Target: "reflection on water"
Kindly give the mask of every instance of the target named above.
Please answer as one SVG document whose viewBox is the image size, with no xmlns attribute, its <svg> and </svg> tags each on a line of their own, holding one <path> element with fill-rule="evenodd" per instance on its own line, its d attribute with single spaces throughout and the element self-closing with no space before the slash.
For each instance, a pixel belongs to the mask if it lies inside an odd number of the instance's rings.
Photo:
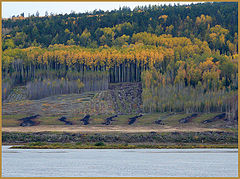
<svg viewBox="0 0 240 179">
<path fill-rule="evenodd" d="M 2 173 L 3 177 L 75 177 L 79 176 L 92 177 L 106 177 L 108 176 L 115 177 L 119 176 L 124 177 L 165 177 L 163 176 L 175 177 L 237 177 L 238 163 L 238 149 L 9 149 L 9 146 L 2 146 L 2 159 L 3 165 Z"/>
</svg>

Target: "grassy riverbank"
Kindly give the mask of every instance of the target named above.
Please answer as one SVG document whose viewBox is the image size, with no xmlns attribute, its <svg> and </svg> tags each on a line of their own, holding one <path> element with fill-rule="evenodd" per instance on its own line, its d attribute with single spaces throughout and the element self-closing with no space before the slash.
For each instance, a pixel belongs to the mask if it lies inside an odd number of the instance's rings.
<svg viewBox="0 0 240 179">
<path fill-rule="evenodd" d="M 55 149 L 59 148 L 68 149 L 95 149 L 99 148 L 104 149 L 120 149 L 155 148 L 222 148 L 237 148 L 237 143 L 238 139 L 237 132 L 222 132 L 217 131 L 215 132 L 166 132 L 158 133 L 154 132 L 138 133 L 77 133 L 55 132 L 22 133 L 13 133 L 3 132 L 2 139 L 4 145 L 20 145 L 18 146 L 14 146 L 14 148 L 48 149 Z"/>
<path fill-rule="evenodd" d="M 34 143 L 30 143 L 18 146 L 14 146 L 10 148 L 19 149 L 181 149 L 202 148 L 237 148 L 237 144 L 186 144 L 158 144 L 131 144 L 106 144 L 102 142 L 86 144 L 76 143 L 64 143 L 66 144 L 60 143 L 45 143 L 38 142 Z"/>
</svg>

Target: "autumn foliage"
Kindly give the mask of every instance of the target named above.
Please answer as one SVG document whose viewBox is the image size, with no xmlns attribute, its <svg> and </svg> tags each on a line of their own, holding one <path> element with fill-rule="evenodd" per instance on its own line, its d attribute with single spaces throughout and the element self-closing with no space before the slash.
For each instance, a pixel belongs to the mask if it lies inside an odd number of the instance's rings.
<svg viewBox="0 0 240 179">
<path fill-rule="evenodd" d="M 238 74 L 237 66 L 238 60 L 237 45 L 237 33 L 223 25 L 216 24 L 216 17 L 202 14 L 192 19 L 188 16 L 180 18 L 181 24 L 177 28 L 170 23 L 171 19 L 170 14 L 162 14 L 154 18 L 148 18 L 149 24 L 157 19 L 156 27 L 148 25 L 147 29 L 139 32 L 136 30 L 138 26 L 132 22 L 125 22 L 106 27 L 97 27 L 93 33 L 85 28 L 80 35 L 73 33 L 74 28 L 79 22 L 77 17 L 70 18 L 64 23 L 68 26 L 72 24 L 71 30 L 65 28 L 64 35 L 65 41 L 61 44 L 57 33 L 50 45 L 42 45 L 34 40 L 31 45 L 24 45 L 24 32 L 15 32 L 14 37 L 4 36 L 2 63 L 3 89 L 3 99 L 5 99 L 13 87 L 20 84 L 27 86 L 28 96 L 32 99 L 36 99 L 57 94 L 80 93 L 87 91 L 107 90 L 109 83 L 136 82 L 141 82 L 143 90 L 142 95 L 144 112 L 176 112 L 183 111 L 187 113 L 194 112 L 225 112 L 232 118 L 236 118 L 237 104 Z M 104 17 L 99 14 L 86 17 L 100 19 Z M 147 13 L 149 9 L 145 12 L 141 9 L 132 13 Z M 35 26 L 36 35 L 39 29 Z"/>
</svg>

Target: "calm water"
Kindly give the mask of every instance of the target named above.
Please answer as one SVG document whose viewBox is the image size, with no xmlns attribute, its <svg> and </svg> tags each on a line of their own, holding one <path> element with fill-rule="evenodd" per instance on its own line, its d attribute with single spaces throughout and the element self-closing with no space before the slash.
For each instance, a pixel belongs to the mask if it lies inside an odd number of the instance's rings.
<svg viewBox="0 0 240 179">
<path fill-rule="evenodd" d="M 2 173 L 3 177 L 73 177 L 77 176 L 96 177 L 124 176 L 139 177 L 162 177 L 167 176 L 176 177 L 209 177 L 213 176 L 218 177 L 237 177 L 238 173 L 238 156 L 237 149 L 9 149 L 9 146 L 2 146 L 2 152 L 3 168 Z"/>
</svg>

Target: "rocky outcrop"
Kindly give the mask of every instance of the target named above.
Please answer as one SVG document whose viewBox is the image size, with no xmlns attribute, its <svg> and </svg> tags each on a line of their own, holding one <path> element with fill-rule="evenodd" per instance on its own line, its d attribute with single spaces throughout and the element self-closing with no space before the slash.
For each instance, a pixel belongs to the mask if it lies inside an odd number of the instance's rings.
<svg viewBox="0 0 240 179">
<path fill-rule="evenodd" d="M 137 118 L 139 118 L 143 116 L 142 114 L 140 115 L 129 118 L 130 119 L 128 123 L 130 125 L 131 125 L 136 122 Z"/>
<path fill-rule="evenodd" d="M 162 120 L 159 120 L 155 121 L 155 124 L 164 125 L 163 121 Z"/>
<path fill-rule="evenodd" d="M 118 115 L 114 115 L 116 116 L 112 116 L 105 119 L 107 120 L 103 123 L 102 124 L 106 125 L 110 125 L 112 121 L 115 121 L 112 119 L 118 117 Z"/>
<path fill-rule="evenodd" d="M 203 124 L 212 123 L 210 122 L 215 122 L 215 121 L 223 119 L 224 121 L 224 118 L 226 122 L 228 120 L 225 119 L 226 113 L 221 113 L 223 114 L 220 114 L 211 119 L 206 120 L 202 121 Z"/>
<path fill-rule="evenodd" d="M 194 113 L 196 114 L 192 114 L 192 115 L 185 118 L 180 119 L 179 122 L 180 123 L 186 123 L 190 122 L 190 121 L 198 116 L 198 114 Z"/>
<path fill-rule="evenodd" d="M 88 125 L 89 123 L 90 115 L 88 113 L 84 118 L 79 121 L 83 121 L 84 126 L 85 125 Z"/>
<path fill-rule="evenodd" d="M 17 119 L 23 122 L 20 123 L 20 126 L 24 127 L 27 126 L 32 126 L 37 125 L 40 123 L 32 120 L 33 119 L 35 119 L 41 115 L 36 114 L 38 115 L 35 115 L 27 117 L 21 119 Z"/>
<path fill-rule="evenodd" d="M 66 117 L 62 117 L 58 119 L 60 121 L 65 123 L 65 125 L 73 125 L 73 123 L 69 121 L 66 121 L 67 118 Z"/>
</svg>

